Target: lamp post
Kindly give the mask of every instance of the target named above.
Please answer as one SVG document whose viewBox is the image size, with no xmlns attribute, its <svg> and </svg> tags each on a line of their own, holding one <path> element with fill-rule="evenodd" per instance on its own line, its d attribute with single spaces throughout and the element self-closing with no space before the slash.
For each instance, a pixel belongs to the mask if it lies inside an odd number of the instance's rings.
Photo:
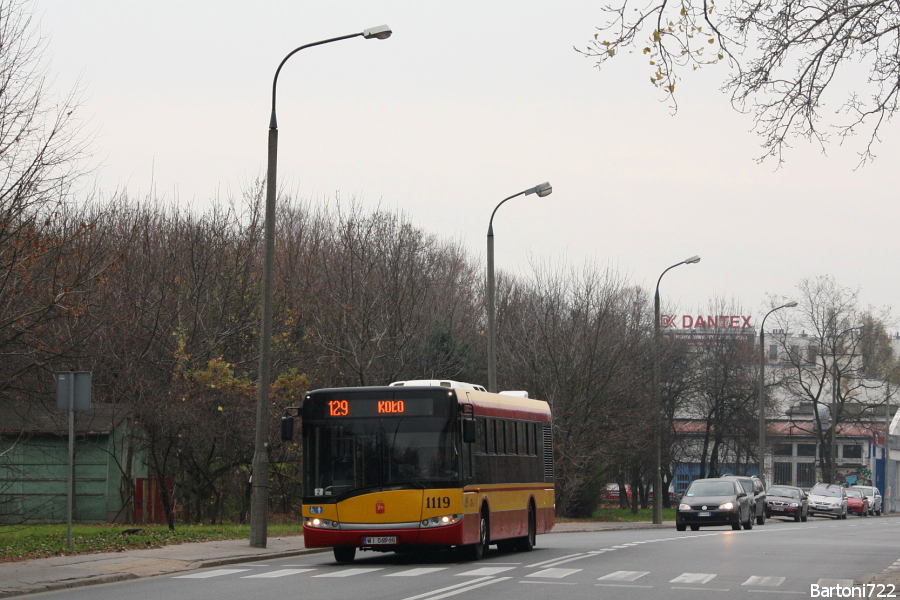
<svg viewBox="0 0 900 600">
<path fill-rule="evenodd" d="M 694 264 L 700 261 L 700 256 L 695 255 L 671 266 L 664 270 L 657 281 L 654 298 L 654 332 L 653 355 L 653 383 L 654 405 L 657 411 L 656 436 L 656 468 L 653 501 L 653 524 L 662 524 L 662 427 L 663 423 L 662 414 L 660 367 L 660 304 L 659 287 L 662 277 L 671 269 L 684 264 Z"/>
<path fill-rule="evenodd" d="M 252 466 L 251 492 L 250 546 L 265 548 L 267 543 L 268 478 L 269 388 L 269 374 L 271 363 L 271 353 L 275 220 L 277 153 L 276 87 L 279 74 L 286 61 L 300 50 L 342 40 L 358 37 L 369 39 L 386 39 L 391 36 L 392 30 L 386 24 L 355 33 L 303 45 L 290 52 L 280 63 L 273 78 L 271 112 L 268 139 L 268 155 L 264 233 L 264 252 L 261 309 L 260 350 L 254 454 Z"/>
<path fill-rule="evenodd" d="M 501 201 L 495 208 L 491 215 L 487 237 L 487 293 L 488 315 L 488 391 L 494 393 L 498 392 L 496 377 L 496 355 L 495 304 L 494 295 L 495 291 L 494 274 L 494 237 L 492 225 L 494 216 L 501 205 L 513 198 L 524 195 L 535 194 L 539 197 L 546 197 L 552 193 L 552 187 L 548 181 L 510 196 Z"/>
<path fill-rule="evenodd" d="M 766 424 L 765 417 L 765 385 L 764 381 L 765 363 L 765 352 L 764 327 L 766 319 L 774 312 L 783 308 L 795 307 L 799 304 L 795 301 L 790 302 L 772 309 L 766 313 L 761 322 L 759 335 L 760 353 L 760 366 L 758 382 L 759 413 L 758 416 L 759 438 L 758 453 L 758 471 L 760 479 L 764 480 Z"/>
</svg>

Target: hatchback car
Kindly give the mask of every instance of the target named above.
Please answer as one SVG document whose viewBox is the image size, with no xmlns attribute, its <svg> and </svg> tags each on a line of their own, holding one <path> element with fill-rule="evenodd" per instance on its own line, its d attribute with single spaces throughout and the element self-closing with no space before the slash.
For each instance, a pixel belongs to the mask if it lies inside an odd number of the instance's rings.
<svg viewBox="0 0 900 600">
<path fill-rule="evenodd" d="M 748 495 L 749 502 L 752 514 L 756 520 L 756 525 L 764 525 L 766 517 L 767 496 L 765 487 L 760 479 L 756 476 L 723 476 L 723 479 L 734 479 L 738 481 Z"/>
<path fill-rule="evenodd" d="M 742 526 L 749 531 L 753 527 L 753 515 L 750 510 L 749 497 L 740 484 L 733 479 L 710 478 L 696 480 L 690 484 L 679 504 L 676 516 L 676 529 L 683 532 L 688 525 L 694 532 L 702 526 L 731 525 L 733 530 L 739 530 Z"/>
<path fill-rule="evenodd" d="M 832 516 L 838 519 L 846 519 L 848 511 L 848 503 L 845 488 L 835 484 L 818 483 L 809 491 L 809 515 L 816 515 L 820 514 L 825 515 Z"/>
<path fill-rule="evenodd" d="M 873 486 L 858 485 L 853 487 L 852 489 L 858 489 L 865 495 L 869 503 L 869 515 L 881 515 L 883 503 L 882 495 L 877 487 Z"/>
<path fill-rule="evenodd" d="M 863 491 L 854 488 L 850 488 L 846 490 L 848 502 L 848 513 L 855 514 L 859 516 L 868 516 L 869 512 L 869 506 L 867 498 L 862 492 Z"/>
<path fill-rule="evenodd" d="M 770 487 L 767 491 L 767 498 L 766 513 L 768 517 L 778 516 L 785 517 L 790 517 L 797 521 L 807 522 L 809 511 L 808 496 L 801 488 L 792 486 L 780 485 Z"/>
</svg>

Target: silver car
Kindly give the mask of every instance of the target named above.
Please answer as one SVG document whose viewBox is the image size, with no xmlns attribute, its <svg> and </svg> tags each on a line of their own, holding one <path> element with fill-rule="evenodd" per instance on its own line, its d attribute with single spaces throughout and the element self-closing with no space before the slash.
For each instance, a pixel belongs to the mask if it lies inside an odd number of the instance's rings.
<svg viewBox="0 0 900 600">
<path fill-rule="evenodd" d="M 852 488 L 859 490 L 868 499 L 869 509 L 869 514 L 880 515 L 883 509 L 882 508 L 883 500 L 878 488 L 874 486 L 858 485 Z"/>
<path fill-rule="evenodd" d="M 810 516 L 819 515 L 825 515 L 832 516 L 838 519 L 846 519 L 848 512 L 848 502 L 846 493 L 846 489 L 839 485 L 834 484 L 818 483 L 810 491 L 808 497 L 808 513 Z"/>
</svg>

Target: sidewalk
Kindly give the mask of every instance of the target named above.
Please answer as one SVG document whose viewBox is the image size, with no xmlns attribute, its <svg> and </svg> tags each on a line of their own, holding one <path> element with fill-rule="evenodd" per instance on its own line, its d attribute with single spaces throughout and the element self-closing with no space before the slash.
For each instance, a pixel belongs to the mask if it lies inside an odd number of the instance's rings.
<svg viewBox="0 0 900 600">
<path fill-rule="evenodd" d="M 319 549 L 305 549 L 302 536 L 268 538 L 266 549 L 251 548 L 247 539 L 179 544 L 151 549 L 106 553 L 73 555 L 6 563 L 0 563 L 0 598 L 154 576 L 238 563 L 290 557 L 323 551 Z M 552 533 L 655 528 L 674 528 L 673 522 L 656 525 L 647 522 L 625 523 L 566 522 L 556 524 Z"/>
<path fill-rule="evenodd" d="M 64 556 L 7 563 L 0 563 L 0 598 L 147 577 L 243 562 L 290 557 L 319 551 L 304 549 L 302 536 L 268 538 L 266 549 L 251 548 L 247 539 L 189 543 L 142 550 Z"/>
</svg>

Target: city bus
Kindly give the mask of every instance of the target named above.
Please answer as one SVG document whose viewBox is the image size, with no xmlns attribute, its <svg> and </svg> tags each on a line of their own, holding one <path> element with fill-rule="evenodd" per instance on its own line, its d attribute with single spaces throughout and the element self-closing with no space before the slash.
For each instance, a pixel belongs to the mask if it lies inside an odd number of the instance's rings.
<svg viewBox="0 0 900 600">
<path fill-rule="evenodd" d="M 352 563 L 358 549 L 403 552 L 415 547 L 456 548 L 468 559 L 478 560 L 492 543 L 502 551 L 531 551 L 538 535 L 547 532 L 554 526 L 555 515 L 550 405 L 527 397 L 525 392 L 488 393 L 482 386 L 450 381 L 405 381 L 387 386 L 325 389 L 309 392 L 297 411 L 301 420 L 303 483 L 302 514 L 305 547 L 332 547 L 337 563 Z M 293 415 L 282 419 L 282 439 L 293 439 Z"/>
</svg>

